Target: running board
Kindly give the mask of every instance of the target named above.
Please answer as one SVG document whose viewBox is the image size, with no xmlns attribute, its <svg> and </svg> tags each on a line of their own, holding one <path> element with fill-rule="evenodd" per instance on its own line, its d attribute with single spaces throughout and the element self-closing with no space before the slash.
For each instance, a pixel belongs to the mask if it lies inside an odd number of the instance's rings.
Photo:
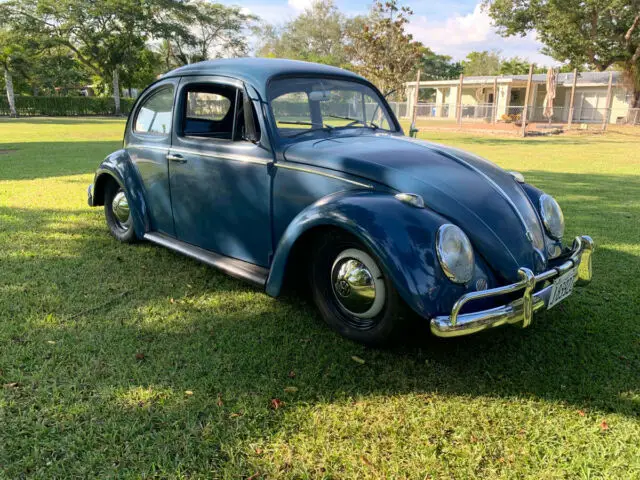
<svg viewBox="0 0 640 480">
<path fill-rule="evenodd" d="M 216 268 L 233 277 L 247 281 L 264 289 L 269 272 L 268 269 L 240 260 L 218 254 L 187 243 L 161 233 L 155 232 L 151 232 L 144 235 L 144 239 L 172 250 Z"/>
</svg>

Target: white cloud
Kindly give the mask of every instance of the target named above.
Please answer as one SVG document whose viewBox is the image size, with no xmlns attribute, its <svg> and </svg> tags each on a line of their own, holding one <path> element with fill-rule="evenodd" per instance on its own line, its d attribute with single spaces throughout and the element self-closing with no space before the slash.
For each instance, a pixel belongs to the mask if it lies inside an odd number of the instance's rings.
<svg viewBox="0 0 640 480">
<path fill-rule="evenodd" d="M 313 2 L 313 0 L 288 0 L 288 5 L 292 8 L 297 11 L 303 11 L 307 8 L 311 6 Z"/>
<path fill-rule="evenodd" d="M 412 34 L 416 40 L 433 49 L 436 53 L 449 55 L 457 60 L 461 60 L 470 52 L 476 50 L 500 50 L 504 56 L 520 56 L 540 64 L 558 64 L 554 60 L 540 53 L 541 44 L 537 40 L 534 34 L 529 34 L 523 38 L 519 37 L 503 38 L 496 33 L 490 17 L 484 12 L 479 2 L 472 12 L 467 14 L 452 13 L 449 17 L 442 21 L 431 19 L 427 16 L 415 16 L 407 27 L 407 31 Z"/>
</svg>

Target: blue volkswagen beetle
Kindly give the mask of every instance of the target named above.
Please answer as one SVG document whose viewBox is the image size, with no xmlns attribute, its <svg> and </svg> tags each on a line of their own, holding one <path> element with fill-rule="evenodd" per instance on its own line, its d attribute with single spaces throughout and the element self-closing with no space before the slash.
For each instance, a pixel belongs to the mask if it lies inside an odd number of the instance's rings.
<svg viewBox="0 0 640 480">
<path fill-rule="evenodd" d="M 429 321 L 432 333 L 442 337 L 465 335 L 505 324 L 529 325 L 535 312 L 553 307 L 572 293 L 574 285 L 591 281 L 593 241 L 587 236 L 576 237 L 571 244 L 563 244 L 564 216 L 555 199 L 527 183 L 520 173 L 508 172 L 468 152 L 407 137 L 383 96 L 369 81 L 345 70 L 311 63 L 271 59 L 232 59 L 203 62 L 175 69 L 148 87 L 138 98 L 126 125 L 123 148 L 109 155 L 98 168 L 88 192 L 90 206 L 104 206 L 107 226 L 115 238 L 125 243 L 143 239 L 190 256 L 263 288 L 272 297 L 280 294 L 286 281 L 298 284 L 306 277 L 316 304 L 326 322 L 344 336 L 363 343 L 378 344 L 392 337 L 406 319 L 416 315 Z"/>
</svg>

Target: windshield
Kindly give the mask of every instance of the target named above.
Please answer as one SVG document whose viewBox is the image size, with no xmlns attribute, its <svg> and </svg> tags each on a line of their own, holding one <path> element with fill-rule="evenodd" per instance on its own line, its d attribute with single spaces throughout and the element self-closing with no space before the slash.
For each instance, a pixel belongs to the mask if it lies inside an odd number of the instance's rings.
<svg viewBox="0 0 640 480">
<path fill-rule="evenodd" d="M 339 129 L 360 129 L 396 131 L 395 124 L 379 95 L 369 86 L 353 81 L 324 78 L 287 78 L 274 81 L 269 86 L 269 97 L 272 111 L 280 137 L 288 138 L 297 137 L 319 131 L 329 132 Z"/>
</svg>

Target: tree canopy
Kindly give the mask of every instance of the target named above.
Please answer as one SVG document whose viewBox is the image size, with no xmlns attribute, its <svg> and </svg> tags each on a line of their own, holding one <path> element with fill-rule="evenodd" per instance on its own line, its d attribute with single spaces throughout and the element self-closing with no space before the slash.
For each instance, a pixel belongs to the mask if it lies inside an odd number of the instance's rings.
<svg viewBox="0 0 640 480">
<path fill-rule="evenodd" d="M 603 71 L 613 66 L 619 66 L 624 70 L 635 93 L 635 106 L 640 105 L 640 0 L 485 0 L 485 6 L 502 36 L 524 35 L 534 29 L 543 45 L 543 52 L 562 62 L 567 62 L 578 68 L 587 65 L 599 71 Z"/>
</svg>

